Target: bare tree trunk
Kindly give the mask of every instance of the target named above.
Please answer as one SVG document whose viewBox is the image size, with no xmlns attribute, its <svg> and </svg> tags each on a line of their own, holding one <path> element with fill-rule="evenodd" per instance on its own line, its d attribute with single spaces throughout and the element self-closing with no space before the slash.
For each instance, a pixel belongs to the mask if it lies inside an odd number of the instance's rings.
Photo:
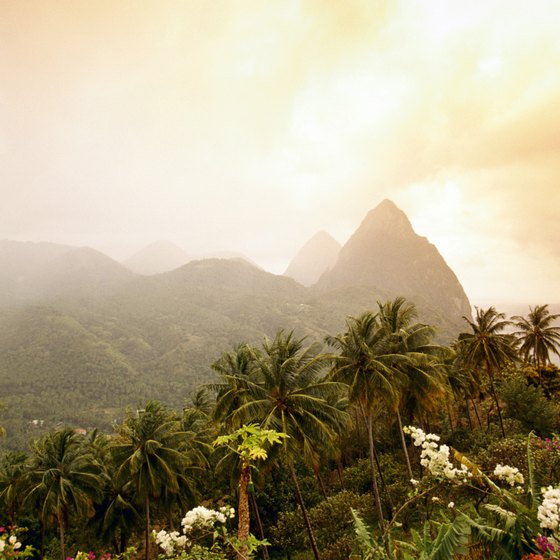
<svg viewBox="0 0 560 560">
<path fill-rule="evenodd" d="M 290 460 L 289 465 L 291 474 L 296 490 L 297 499 L 301 509 L 304 520 L 315 559 L 316 560 L 320 560 L 320 557 L 314 534 L 312 529 L 307 510 L 304 503 L 296 473 L 292 462 Z"/>
<path fill-rule="evenodd" d="M 65 538 L 64 523 L 64 519 L 62 515 L 58 515 L 59 529 L 60 540 L 61 552 L 61 556 L 62 560 L 66 560 L 65 547 Z"/>
<path fill-rule="evenodd" d="M 483 428 L 480 416 L 476 402 L 474 399 L 471 399 L 471 400 L 473 404 L 473 409 L 478 422 L 480 428 Z"/>
<path fill-rule="evenodd" d="M 453 421 L 452 412 L 451 408 L 449 404 L 449 402 L 446 398 L 446 406 L 449 422 L 452 435 L 454 432 L 454 425 Z"/>
<path fill-rule="evenodd" d="M 506 437 L 503 422 L 501 411 L 498 398 L 495 389 L 494 382 L 494 378 L 492 369 L 490 365 L 487 360 L 486 364 L 487 372 L 489 378 L 491 391 L 495 403 L 497 408 L 499 423 L 501 431 L 502 436 L 505 440 Z"/>
<path fill-rule="evenodd" d="M 471 432 L 474 430 L 473 425 L 471 417 L 470 410 L 469 398 L 467 397 L 465 397 L 465 404 L 466 408 L 467 416 L 468 421 Z"/>
<path fill-rule="evenodd" d="M 388 487 L 386 483 L 380 463 L 379 457 L 377 453 L 375 445 L 374 444 L 373 451 L 375 462 L 380 479 L 380 485 L 387 499 L 387 514 L 389 519 L 392 519 L 394 506 Z"/>
<path fill-rule="evenodd" d="M 145 559 L 148 560 L 150 559 L 150 506 L 149 495 L 147 492 L 145 500 L 146 523 L 145 532 Z"/>
<path fill-rule="evenodd" d="M 366 418 L 368 435 L 369 449 L 369 455 L 372 479 L 372 483 L 376 505 L 380 528 L 382 533 L 384 532 L 384 519 L 382 505 L 375 470 L 375 455 L 374 457 L 375 450 L 373 436 L 373 425 L 372 427 L 373 420 L 370 413 Z"/>
<path fill-rule="evenodd" d="M 255 518 L 259 532 L 260 539 L 265 541 L 265 536 L 263 527 L 258 506 L 254 493 L 249 493 L 250 498 L 255 516 Z M 263 545 L 261 549 L 264 560 L 269 560 L 269 555 L 267 547 Z"/>
<path fill-rule="evenodd" d="M 241 545 L 237 555 L 238 560 L 246 560 L 248 550 L 246 542 L 248 538 L 250 530 L 250 516 L 249 507 L 248 488 L 250 480 L 250 464 L 246 462 L 242 462 L 239 486 L 238 517 L 238 539 L 241 543 Z"/>
<path fill-rule="evenodd" d="M 414 478 L 411 466 L 410 460 L 406 443 L 403 430 L 401 418 L 399 411 L 397 407 L 396 413 L 398 422 L 399 433 L 401 442 L 406 462 L 406 463 L 410 481 Z"/>
<path fill-rule="evenodd" d="M 320 474 L 319 469 L 314 467 L 313 470 L 318 483 L 319 488 L 324 499 L 327 499 L 327 493 L 325 488 L 324 483 Z"/>
</svg>

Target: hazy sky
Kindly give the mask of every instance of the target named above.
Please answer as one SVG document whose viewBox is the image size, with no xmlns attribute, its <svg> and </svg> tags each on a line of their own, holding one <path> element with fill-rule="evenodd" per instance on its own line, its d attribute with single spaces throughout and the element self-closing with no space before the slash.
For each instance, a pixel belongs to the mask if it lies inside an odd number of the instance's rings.
<svg viewBox="0 0 560 560">
<path fill-rule="evenodd" d="M 179 0 L 171 1 L 67 0 L 0 0 L 0 238 L 91 245 L 121 260 L 158 238 L 176 242 L 191 254 L 219 250 L 241 251 L 271 271 L 281 272 L 305 241 L 322 228 L 344 243 L 370 209 L 388 196 L 407 213 L 416 231 L 435 244 L 459 278 L 472 302 L 514 300 L 541 303 L 560 302 L 560 2 L 556 0 L 298 0 Z"/>
</svg>

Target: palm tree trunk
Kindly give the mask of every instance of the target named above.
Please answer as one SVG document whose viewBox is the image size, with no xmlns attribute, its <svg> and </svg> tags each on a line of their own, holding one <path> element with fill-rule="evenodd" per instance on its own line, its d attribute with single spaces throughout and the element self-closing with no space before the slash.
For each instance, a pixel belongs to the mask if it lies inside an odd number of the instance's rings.
<svg viewBox="0 0 560 560">
<path fill-rule="evenodd" d="M 446 398 L 446 406 L 449 423 L 451 431 L 452 436 L 454 432 L 454 426 L 452 414 L 452 411 L 448 400 Z"/>
<path fill-rule="evenodd" d="M 493 397 L 497 408 L 498 416 L 502 437 L 505 439 L 506 436 L 505 433 L 501 411 L 498 398 L 495 389 L 492 369 L 490 365 L 487 360 L 486 364 L 487 372 L 489 378 L 491 391 Z"/>
<path fill-rule="evenodd" d="M 366 417 L 369 447 L 369 455 L 372 479 L 372 485 L 373 487 L 379 523 L 382 533 L 384 532 L 384 519 L 382 505 L 375 470 L 375 459 L 374 454 L 375 452 L 373 436 L 373 419 L 370 413 Z"/>
<path fill-rule="evenodd" d="M 59 533 L 60 537 L 61 555 L 62 560 L 66 560 L 65 547 L 65 542 L 64 521 L 59 516 Z"/>
<path fill-rule="evenodd" d="M 250 528 L 250 518 L 249 505 L 248 490 L 250 479 L 250 464 L 247 462 L 242 462 L 241 472 L 240 476 L 239 487 L 238 516 L 238 539 L 240 542 L 240 548 L 237 555 L 238 560 L 246 560 L 248 551 L 247 544 Z"/>
<path fill-rule="evenodd" d="M 482 424 L 479 411 L 476 402 L 474 398 L 471 400 L 473 404 L 473 409 L 475 413 L 479 426 L 479 428 L 482 428 Z"/>
<path fill-rule="evenodd" d="M 41 517 L 40 525 L 41 525 L 40 546 L 40 559 L 43 560 L 44 556 L 45 540 L 45 524 Z"/>
<path fill-rule="evenodd" d="M 327 499 L 327 493 L 321 476 L 318 468 L 313 467 L 314 473 L 320 490 L 322 495 L 325 500 Z"/>
<path fill-rule="evenodd" d="M 465 397 L 465 404 L 467 415 L 468 422 L 471 432 L 474 430 L 473 425 L 471 417 L 470 410 L 469 398 L 467 397 Z"/>
<path fill-rule="evenodd" d="M 145 504 L 146 519 L 145 536 L 145 560 L 150 560 L 150 508 L 149 495 L 150 494 L 146 493 Z"/>
<path fill-rule="evenodd" d="M 401 442 L 406 462 L 408 472 L 409 476 L 409 480 L 414 479 L 412 470 L 409 456 L 403 430 L 401 418 L 400 413 L 397 407 L 396 413 L 398 422 L 399 433 Z"/>
<path fill-rule="evenodd" d="M 265 536 L 264 531 L 256 498 L 254 492 L 249 494 L 253 508 L 254 513 L 257 526 L 261 540 L 265 540 Z M 269 560 L 269 556 L 267 547 L 264 544 L 261 549 L 264 560 Z"/>
<path fill-rule="evenodd" d="M 304 503 L 296 473 L 292 461 L 289 461 L 289 466 L 291 474 L 296 490 L 297 499 L 301 509 L 304 520 L 315 559 L 316 560 L 320 560 L 320 556 L 315 538 L 308 515 L 307 510 Z"/>
<path fill-rule="evenodd" d="M 387 499 L 387 515 L 389 519 L 392 519 L 394 506 L 389 490 L 384 477 L 379 458 L 374 444 L 373 451 L 375 462 L 379 476 L 380 480 L 380 486 Z"/>
<path fill-rule="evenodd" d="M 371 414 L 366 414 L 364 407 L 362 402 L 359 402 L 362 415 L 366 423 L 368 438 L 369 456 L 372 480 L 372 488 L 373 488 L 379 523 L 382 533 L 384 532 L 384 521 L 382 505 L 375 472 L 375 449 L 373 437 L 373 418 Z"/>
</svg>

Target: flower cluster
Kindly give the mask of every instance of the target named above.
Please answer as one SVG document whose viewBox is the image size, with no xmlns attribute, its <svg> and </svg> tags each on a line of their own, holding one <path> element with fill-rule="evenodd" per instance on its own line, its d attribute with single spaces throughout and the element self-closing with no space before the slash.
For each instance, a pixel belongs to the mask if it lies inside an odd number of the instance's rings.
<svg viewBox="0 0 560 560">
<path fill-rule="evenodd" d="M 164 530 L 152 532 L 156 543 L 163 551 L 165 555 L 170 557 L 192 546 L 195 539 L 193 535 L 196 531 L 212 531 L 217 523 L 225 524 L 227 520 L 235 516 L 235 508 L 227 506 L 221 507 L 218 511 L 199 506 L 187 512 L 181 522 L 183 533 L 182 535 L 177 531 L 168 532 Z"/>
<path fill-rule="evenodd" d="M 499 479 L 508 483 L 512 487 L 516 485 L 516 484 L 520 485 L 524 484 L 524 478 L 521 472 L 517 468 L 506 465 L 497 464 L 494 470 L 494 475 Z"/>
<path fill-rule="evenodd" d="M 544 552 L 548 552 L 553 553 L 558 550 L 558 543 L 554 539 L 541 535 L 539 535 L 536 540 L 537 547 Z"/>
<path fill-rule="evenodd" d="M 185 535 L 180 535 L 178 531 L 167 532 L 164 530 L 157 532 L 153 531 L 156 544 L 159 545 L 167 556 L 173 556 L 175 552 L 184 549 L 190 542 Z"/>
<path fill-rule="evenodd" d="M 26 530 L 14 527 L 10 527 L 10 533 L 4 527 L 0 527 L 0 558 L 2 560 L 15 557 L 22 559 L 29 557 L 33 554 L 33 548 L 29 546 L 23 548 L 17 534 Z"/>
<path fill-rule="evenodd" d="M 534 435 L 532 442 L 537 448 L 545 449 L 550 452 L 560 452 L 560 440 L 557 435 L 553 439 L 546 437 L 548 438 L 540 438 Z"/>
<path fill-rule="evenodd" d="M 185 534 L 195 528 L 212 528 L 216 522 L 224 524 L 228 518 L 233 518 L 235 514 L 234 508 L 226 507 L 228 506 L 221 507 L 219 511 L 206 508 L 203 506 L 199 506 L 187 512 L 181 523 Z"/>
<path fill-rule="evenodd" d="M 449 446 L 437 444 L 441 437 L 434 434 L 427 434 L 419 428 L 408 426 L 402 430 L 411 436 L 414 445 L 422 448 L 421 455 L 421 461 L 422 466 L 426 467 L 431 474 L 439 478 L 445 478 L 450 480 L 461 481 L 472 475 L 466 466 L 462 465 L 460 469 L 454 467 L 449 459 L 450 451 Z"/>
<path fill-rule="evenodd" d="M 21 548 L 21 542 L 18 541 L 16 535 L 12 535 L 5 538 L 0 538 L 0 552 L 4 552 L 4 550 L 9 551 L 16 551 Z"/>
<path fill-rule="evenodd" d="M 551 486 L 542 489 L 543 493 L 543 499 L 541 504 L 538 508 L 537 516 L 541 527 L 555 532 L 559 529 L 560 523 L 560 488 L 555 488 Z"/>
</svg>

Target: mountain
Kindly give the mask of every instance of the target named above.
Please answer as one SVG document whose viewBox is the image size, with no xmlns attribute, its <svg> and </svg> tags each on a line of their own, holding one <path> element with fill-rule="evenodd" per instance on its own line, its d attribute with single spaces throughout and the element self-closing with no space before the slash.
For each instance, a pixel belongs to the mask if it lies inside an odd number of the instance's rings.
<svg viewBox="0 0 560 560">
<path fill-rule="evenodd" d="M 138 274 L 147 275 L 157 274 L 167 272 L 176 269 L 193 259 L 180 247 L 168 241 L 156 241 L 136 253 L 121 263 L 128 269 Z"/>
<path fill-rule="evenodd" d="M 87 247 L 76 247 L 46 243 L 17 242 L 2 240 L 0 244 L 0 303 L 14 303 L 68 296 L 86 295 L 90 296 L 98 292 L 110 291 L 120 285 L 129 281 L 134 275 L 117 262 L 100 252 Z"/>
<path fill-rule="evenodd" d="M 336 263 L 341 247 L 341 246 L 331 235 L 324 231 L 320 231 L 311 238 L 302 248 L 292 260 L 284 273 L 284 275 L 292 278 L 305 286 L 310 286 L 316 283 L 321 276 Z"/>
<path fill-rule="evenodd" d="M 433 244 L 415 233 L 406 215 L 391 200 L 385 200 L 369 212 L 358 228 L 341 250 L 336 265 L 322 275 L 315 287 L 318 291 L 324 292 L 351 286 L 367 286 L 394 296 L 404 296 L 416 303 L 419 309 L 429 309 L 444 321 L 457 329 L 463 328 L 464 322 L 460 317 L 472 315 L 470 303 L 458 279 Z"/>
<path fill-rule="evenodd" d="M 265 336 L 272 338 L 279 329 L 291 330 L 311 343 L 343 331 L 346 317 L 377 308 L 377 303 L 403 294 L 418 306 L 420 320 L 438 327 L 438 342 L 449 343 L 465 325 L 460 316 L 471 312 L 459 282 L 431 243 L 415 234 L 405 215 L 388 200 L 371 212 L 341 251 L 337 262 L 311 289 L 289 277 L 270 274 L 241 259 L 196 259 L 171 271 L 148 276 L 138 275 L 93 249 L 44 244 L 0 243 L 0 374 L 3 390 L 0 423 L 9 432 L 2 444 L 12 448 L 24 447 L 27 439 L 62 422 L 76 426 L 108 428 L 122 414 L 125 405 L 136 406 L 151 398 L 161 399 L 173 407 L 182 407 L 185 397 L 199 385 L 215 380 L 211 365 L 223 352 L 240 343 L 260 343 Z"/>
</svg>

